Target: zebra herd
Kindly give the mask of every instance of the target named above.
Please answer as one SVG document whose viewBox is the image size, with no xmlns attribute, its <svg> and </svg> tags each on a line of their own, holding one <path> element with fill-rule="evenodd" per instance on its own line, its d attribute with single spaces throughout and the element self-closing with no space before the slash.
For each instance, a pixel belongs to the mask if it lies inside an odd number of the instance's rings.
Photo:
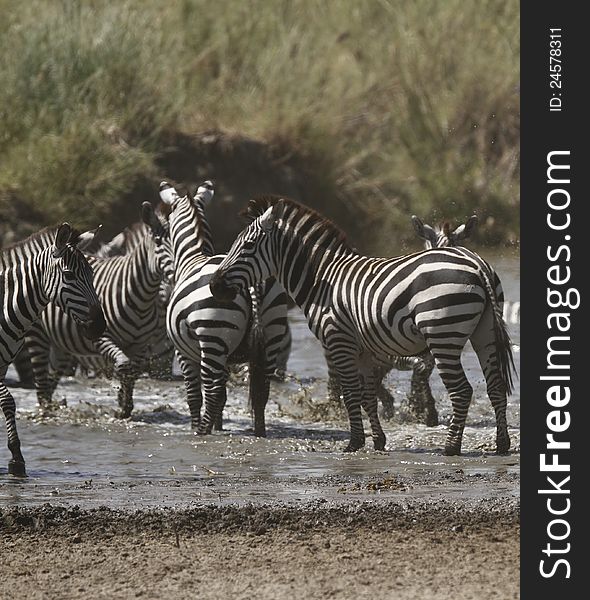
<svg viewBox="0 0 590 600">
<path fill-rule="evenodd" d="M 133 391 L 136 380 L 154 355 L 169 357 L 173 349 L 183 376 L 192 427 L 201 435 L 221 427 L 230 364 L 249 363 L 249 392 L 256 436 L 265 435 L 265 412 L 272 374 L 284 368 L 292 340 L 287 317 L 290 299 L 302 308 L 312 332 L 321 342 L 328 366 L 331 395 L 342 399 L 349 418 L 351 438 L 344 451 L 356 451 L 366 443 L 360 407 L 368 414 L 375 449 L 383 451 L 386 442 L 377 408 L 377 397 L 381 397 L 386 415 L 393 412 L 393 401 L 381 381 L 390 368 L 413 370 L 410 404 L 427 425 L 437 424 L 438 418 L 428 381 L 435 364 L 451 399 L 453 414 L 445 447 L 446 454 L 459 454 L 472 390 L 461 365 L 461 352 L 469 339 L 481 364 L 497 423 L 497 452 L 506 453 L 510 446 L 506 420 L 506 395 L 512 390 L 513 363 L 510 342 L 502 315 L 503 291 L 495 270 L 475 253 L 457 245 L 476 227 L 475 216 L 452 232 L 447 225 L 437 230 L 412 217 L 416 233 L 425 241 L 425 251 L 389 259 L 364 257 L 351 248 L 342 232 L 316 212 L 296 202 L 272 196 L 252 200 L 244 213 L 249 223 L 227 254 L 216 254 L 205 212 L 214 195 L 213 183 L 205 181 L 194 194 L 181 194 L 167 182 L 160 183 L 160 205 L 156 211 L 149 202 L 142 203 L 141 221 L 91 253 L 96 231 L 79 234 L 66 223 L 57 228 L 48 228 L 2 251 L 0 258 L 0 288 L 2 296 L 0 319 L 0 405 L 5 417 L 10 452 L 9 474 L 25 476 L 25 466 L 16 429 L 15 404 L 3 381 L 8 366 L 21 351 L 29 354 L 40 408 L 51 408 L 58 380 L 76 364 L 118 378 L 119 417 L 129 417 L 133 408 Z"/>
</svg>

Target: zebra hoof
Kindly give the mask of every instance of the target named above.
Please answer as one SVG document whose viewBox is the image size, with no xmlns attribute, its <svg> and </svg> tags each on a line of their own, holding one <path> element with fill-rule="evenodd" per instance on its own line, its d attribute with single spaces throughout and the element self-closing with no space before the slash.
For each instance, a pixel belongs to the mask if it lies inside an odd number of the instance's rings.
<svg viewBox="0 0 590 600">
<path fill-rule="evenodd" d="M 386 438 L 384 434 L 383 434 L 375 438 L 374 439 L 374 449 L 377 451 L 384 451 L 385 449 L 386 442 Z"/>
<path fill-rule="evenodd" d="M 461 445 L 459 444 L 446 444 L 445 447 L 444 454 L 447 456 L 457 456 L 461 455 Z"/>
<path fill-rule="evenodd" d="M 507 438 L 497 439 L 496 450 L 496 454 L 500 455 L 504 455 L 509 454 L 510 447 L 511 443 L 510 444 L 510 439 L 509 437 Z"/>
<path fill-rule="evenodd" d="M 18 477 L 27 477 L 25 467 L 25 463 L 22 461 L 10 460 L 8 466 L 8 474 Z"/>
<path fill-rule="evenodd" d="M 365 442 L 364 438 L 351 438 L 351 440 L 348 444 L 344 449 L 343 451 L 347 453 L 354 452 L 355 452 L 365 446 Z"/>
</svg>

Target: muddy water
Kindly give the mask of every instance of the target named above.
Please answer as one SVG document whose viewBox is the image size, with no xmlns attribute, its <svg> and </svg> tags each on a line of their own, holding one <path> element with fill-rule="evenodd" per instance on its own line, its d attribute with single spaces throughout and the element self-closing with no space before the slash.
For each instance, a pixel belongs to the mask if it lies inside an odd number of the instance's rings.
<svg viewBox="0 0 590 600">
<path fill-rule="evenodd" d="M 367 448 L 351 456 L 341 452 L 349 433 L 345 417 L 327 401 L 325 364 L 318 342 L 313 338 L 298 308 L 289 314 L 294 338 L 286 382 L 273 382 L 267 414 L 268 438 L 254 438 L 246 402 L 247 390 L 238 377 L 230 384 L 223 431 L 202 438 L 191 433 L 182 383 L 141 379 L 136 387 L 134 415 L 127 421 L 116 420 L 116 386 L 102 379 L 65 378 L 55 394 L 68 405 L 49 417 L 38 414 L 34 392 L 17 387 L 11 388 L 18 405 L 19 431 L 30 477 L 23 481 L 6 475 L 8 454 L 3 441 L 0 457 L 0 506 L 52 504 L 130 508 L 190 505 L 195 502 L 229 503 L 329 501 L 419 497 L 473 499 L 519 496 L 520 386 L 518 379 L 507 409 L 513 452 L 507 456 L 495 456 L 495 423 L 492 409 L 485 393 L 485 383 L 474 353 L 468 348 L 464 356 L 464 366 L 475 391 L 468 418 L 461 457 L 444 457 L 442 451 L 452 408 L 437 373 L 430 378 L 442 425 L 431 428 L 409 422 L 405 413 L 411 373 L 392 371 L 385 380 L 397 403 L 394 420 L 383 422 L 388 441 L 386 452 L 374 452 L 369 437 Z M 519 301 L 519 262 L 517 257 L 488 257 L 500 273 L 508 300 Z M 520 325 L 509 324 L 516 365 L 520 371 Z"/>
</svg>

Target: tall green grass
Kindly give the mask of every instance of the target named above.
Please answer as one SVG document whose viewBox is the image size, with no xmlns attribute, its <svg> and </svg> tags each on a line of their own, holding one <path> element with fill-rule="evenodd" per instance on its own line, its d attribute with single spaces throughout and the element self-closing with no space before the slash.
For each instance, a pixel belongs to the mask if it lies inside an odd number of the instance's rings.
<svg viewBox="0 0 590 600">
<path fill-rule="evenodd" d="M 193 135 L 213 129 L 254 138 L 293 153 L 323 185 L 333 214 L 346 213 L 358 229 L 350 234 L 368 250 L 387 252 L 396 248 L 408 230 L 408 216 L 414 212 L 426 219 L 462 218 L 476 211 L 482 218 L 485 238 L 498 243 L 518 238 L 519 174 L 519 6 L 517 0 L 368 0 L 362 3 L 351 0 L 184 0 L 165 2 L 147 0 L 89 1 L 0 0 L 0 74 L 3 84 L 0 106 L 0 215 L 3 189 L 30 205 L 50 223 L 65 217 L 86 224 L 118 218 L 120 204 L 139 184 L 158 176 L 156 161 L 172 131 Z"/>
</svg>

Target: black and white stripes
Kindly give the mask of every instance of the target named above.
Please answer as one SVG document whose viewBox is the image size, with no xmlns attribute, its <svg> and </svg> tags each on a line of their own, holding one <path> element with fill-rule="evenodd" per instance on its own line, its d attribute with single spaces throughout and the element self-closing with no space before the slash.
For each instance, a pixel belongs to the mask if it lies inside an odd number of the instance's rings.
<svg viewBox="0 0 590 600">
<path fill-rule="evenodd" d="M 204 214 L 204 206 L 213 196 L 213 187 L 210 181 L 202 184 L 194 198 L 179 196 L 173 187 L 163 181 L 160 193 L 162 200 L 172 208 L 169 218 L 171 239 L 174 251 L 176 284 L 168 307 L 167 320 L 168 335 L 174 344 L 185 381 L 192 426 L 202 433 L 209 433 L 214 425 L 219 425 L 226 396 L 227 367 L 230 362 L 250 362 L 250 397 L 254 412 L 255 435 L 265 435 L 264 409 L 268 400 L 270 376 L 275 370 L 280 352 L 284 351 L 288 333 L 287 316 L 287 298 L 283 289 L 274 281 L 259 282 L 250 289 L 245 289 L 229 303 L 219 302 L 211 294 L 208 284 L 226 255 L 214 255 L 212 239 Z M 206 410 L 201 418 L 203 396 Z"/>
<path fill-rule="evenodd" d="M 107 325 L 105 333 L 98 340 L 90 341 L 82 337 L 75 321 L 57 307 L 51 306 L 44 312 L 39 322 L 32 328 L 27 337 L 27 347 L 30 352 L 40 406 L 49 406 L 56 384 L 74 356 L 82 365 L 114 371 L 121 383 L 118 396 L 121 417 L 130 416 L 133 406 L 132 396 L 134 384 L 149 347 L 154 340 L 162 335 L 159 314 L 158 296 L 163 278 L 172 276 L 172 252 L 168 232 L 155 215 L 150 203 L 143 203 L 142 214 L 146 227 L 140 229 L 141 241 L 129 254 L 108 258 L 88 257 L 88 262 L 93 266 L 95 286 L 104 310 Z"/>
<path fill-rule="evenodd" d="M 16 428 L 14 399 L 4 385 L 4 377 L 8 366 L 22 346 L 24 337 L 50 302 L 58 306 L 75 321 L 82 334 L 91 339 L 96 339 L 103 333 L 105 326 L 103 313 L 93 283 L 93 271 L 76 245 L 89 236 L 93 238 L 93 231 L 80 236 L 65 222 L 59 228 L 44 230 L 17 244 L 0 252 L 0 406 L 5 416 L 9 449 L 12 455 L 9 465 L 9 473 L 25 476 L 25 465 Z"/>
<path fill-rule="evenodd" d="M 447 454 L 460 454 L 463 431 L 472 391 L 461 364 L 461 355 L 466 342 L 470 340 L 484 372 L 489 396 L 496 412 L 498 452 L 506 452 L 510 446 L 506 418 L 506 394 L 511 391 L 513 366 L 510 344 L 493 283 L 496 277 L 492 268 L 478 255 L 461 247 L 431 250 L 397 258 L 372 258 L 359 255 L 350 248 L 341 232 L 318 214 L 297 203 L 277 198 L 264 198 L 250 203 L 249 212 L 255 220 L 239 235 L 210 284 L 213 294 L 221 300 L 231 300 L 239 291 L 274 275 L 305 313 L 311 330 L 321 342 L 341 382 L 351 427 L 351 439 L 346 449 L 352 452 L 364 445 L 365 436 L 360 411 L 362 404 L 369 416 L 375 448 L 385 448 L 385 438 L 379 421 L 375 396 L 375 368 L 390 366 L 394 355 L 411 356 L 430 350 L 452 401 L 453 415 L 445 448 Z"/>
</svg>

